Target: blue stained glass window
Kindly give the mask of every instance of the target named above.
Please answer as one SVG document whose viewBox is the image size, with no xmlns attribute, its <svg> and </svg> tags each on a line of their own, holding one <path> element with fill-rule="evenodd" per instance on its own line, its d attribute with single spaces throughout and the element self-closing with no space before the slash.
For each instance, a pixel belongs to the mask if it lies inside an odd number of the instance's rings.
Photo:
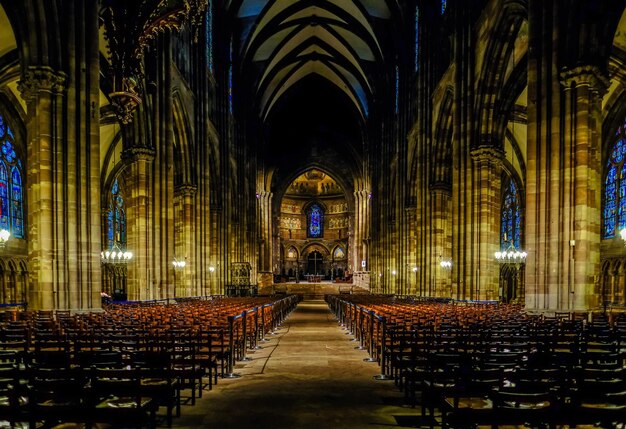
<svg viewBox="0 0 626 429">
<path fill-rule="evenodd" d="M 109 247 L 113 247 L 112 246 L 114 242 L 114 228 L 113 215 L 113 211 L 111 206 L 109 206 L 109 208 L 107 212 L 107 238 Z"/>
<path fill-rule="evenodd" d="M 447 5 L 447 0 L 441 0 L 441 14 L 443 15 L 445 12 Z"/>
<path fill-rule="evenodd" d="M 116 244 L 122 249 L 126 247 L 126 221 L 125 202 L 123 194 L 123 187 L 117 178 L 111 186 L 108 209 L 106 213 L 107 225 L 107 235 L 108 247 L 111 248 Z"/>
<path fill-rule="evenodd" d="M 626 227 L 626 128 L 623 123 L 616 129 L 614 144 L 606 166 L 606 175 L 604 179 L 603 205 L 602 236 L 605 240 L 617 236 L 619 230 Z"/>
<path fill-rule="evenodd" d="M 126 215 L 124 210 L 120 208 L 120 240 L 121 242 L 126 243 Z"/>
<path fill-rule="evenodd" d="M 210 72 L 213 72 L 213 61 L 214 63 L 213 54 L 213 1 L 209 0 L 205 16 L 205 30 L 206 32 L 205 37 L 207 60 L 208 67 Z"/>
<path fill-rule="evenodd" d="M 13 235 L 22 239 L 24 235 L 23 226 L 23 196 L 21 175 L 17 166 L 13 166 L 11 173 L 11 215 L 13 230 Z"/>
<path fill-rule="evenodd" d="M 323 236 L 323 212 L 321 207 L 317 204 L 314 204 L 309 207 L 307 215 L 308 225 L 308 237 L 313 238 L 318 238 Z"/>
<path fill-rule="evenodd" d="M 521 196 L 514 181 L 508 175 L 503 178 L 503 190 L 501 214 L 501 229 L 500 238 L 502 250 L 506 250 L 512 244 L 515 248 L 520 249 L 522 240 L 522 223 Z"/>
<path fill-rule="evenodd" d="M 415 11 L 415 29 L 414 27 L 415 33 L 415 71 L 418 71 L 419 67 L 419 8 L 416 4 Z"/>
<path fill-rule="evenodd" d="M 14 145 L 14 135 L 10 127 L 0 114 L 0 228 L 9 230 L 12 236 L 18 238 L 24 238 L 23 193 L 23 183 L 21 170 L 22 164 L 16 153 Z"/>
<path fill-rule="evenodd" d="M 4 163 L 0 163 L 0 229 L 5 229 L 10 230 L 10 219 L 9 215 L 10 211 L 9 206 L 8 175 L 6 167 Z"/>
</svg>

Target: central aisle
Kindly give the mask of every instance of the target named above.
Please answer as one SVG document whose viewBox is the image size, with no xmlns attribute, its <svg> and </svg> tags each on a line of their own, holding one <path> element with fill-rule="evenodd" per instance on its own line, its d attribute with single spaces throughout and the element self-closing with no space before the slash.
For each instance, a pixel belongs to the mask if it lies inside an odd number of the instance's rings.
<svg viewBox="0 0 626 429">
<path fill-rule="evenodd" d="M 375 381 L 372 377 L 380 372 L 377 364 L 363 362 L 366 352 L 353 349 L 356 343 L 340 328 L 324 301 L 306 301 L 300 303 L 275 336 L 269 336 L 271 341 L 263 344 L 263 349 L 249 355 L 254 360 L 236 365 L 235 371 L 243 376 L 239 379 L 221 380 L 213 390 L 204 394 L 194 407 L 184 407 L 181 418 L 175 419 L 174 426 L 178 428 L 206 427 L 224 429 L 256 428 L 287 429 L 313 428 L 317 429 L 336 428 L 348 429 L 365 428 L 387 428 L 397 426 L 395 416 L 416 415 L 416 410 L 402 407 L 402 394 L 391 381 Z"/>
</svg>

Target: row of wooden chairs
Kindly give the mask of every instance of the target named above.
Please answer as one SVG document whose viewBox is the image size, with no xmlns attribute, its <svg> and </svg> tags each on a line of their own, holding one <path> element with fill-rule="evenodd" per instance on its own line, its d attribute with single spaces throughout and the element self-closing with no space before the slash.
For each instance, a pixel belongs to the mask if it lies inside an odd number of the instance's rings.
<svg viewBox="0 0 626 429">
<path fill-rule="evenodd" d="M 13 422 L 28 421 L 31 427 L 58 422 L 74 422 L 91 426 L 98 423 L 142 427 L 154 427 L 158 408 L 165 407 L 165 417 L 169 427 L 174 416 L 181 415 L 182 391 L 189 392 L 188 403 L 192 404 L 217 382 L 218 376 L 232 370 L 233 362 L 244 357 L 246 352 L 281 322 L 297 303 L 296 297 L 278 298 L 265 297 L 257 299 L 221 299 L 152 305 L 114 305 L 99 313 L 76 314 L 47 312 L 26 317 L 11 317 L 0 323 L 0 418 Z"/>
<path fill-rule="evenodd" d="M 626 339 L 623 319 L 542 317 L 525 314 L 520 306 L 432 302 L 376 296 L 351 296 L 347 297 L 327 297 L 327 301 L 342 323 L 381 366 L 382 375 L 393 379 L 404 392 L 409 404 L 415 405 L 419 393 L 422 407 L 422 416 L 434 425 L 435 408 L 441 411 L 443 425 L 451 427 L 470 427 L 475 424 L 522 424 L 526 422 L 562 424 L 593 423 L 611 424 L 626 419 L 626 384 L 624 374 Z"/>
</svg>

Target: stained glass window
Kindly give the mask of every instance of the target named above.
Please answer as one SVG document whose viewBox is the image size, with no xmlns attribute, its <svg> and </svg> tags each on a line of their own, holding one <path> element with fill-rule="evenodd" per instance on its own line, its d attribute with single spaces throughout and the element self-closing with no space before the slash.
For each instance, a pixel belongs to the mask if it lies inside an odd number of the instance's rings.
<svg viewBox="0 0 626 429">
<path fill-rule="evenodd" d="M 107 224 L 107 237 L 108 247 L 111 248 L 116 244 L 122 249 L 126 247 L 126 220 L 125 203 L 122 188 L 118 179 L 116 179 L 113 184 L 110 192 L 108 209 L 106 214 Z"/>
<path fill-rule="evenodd" d="M 0 163 L 0 229 L 5 229 L 10 230 L 10 219 L 9 215 L 10 213 L 9 206 L 8 175 L 6 167 L 4 163 Z"/>
<path fill-rule="evenodd" d="M 445 12 L 447 5 L 447 0 L 441 0 L 441 14 L 443 15 Z"/>
<path fill-rule="evenodd" d="M 14 135 L 8 124 L 4 123 L 4 119 L 0 114 L 0 224 L 0 228 L 10 230 L 12 237 L 24 238 L 23 205 L 23 182 L 21 172 L 22 165 L 16 153 L 14 146 Z"/>
<path fill-rule="evenodd" d="M 309 207 L 307 215 L 308 225 L 308 237 L 313 238 L 318 238 L 323 236 L 323 210 L 318 204 L 314 204 Z"/>
<path fill-rule="evenodd" d="M 615 237 L 619 230 L 626 227 L 626 126 L 619 126 L 616 132 L 616 140 L 607 164 L 607 171 L 604 182 L 602 236 L 606 239 Z"/>
<path fill-rule="evenodd" d="M 503 189 L 501 215 L 501 230 L 500 235 L 501 249 L 505 250 L 512 245 L 517 249 L 521 249 L 522 234 L 521 197 L 514 180 L 507 175 L 503 176 Z"/>
<path fill-rule="evenodd" d="M 416 72 L 419 68 L 419 8 L 416 4 L 415 11 L 415 25 L 414 29 L 415 33 L 415 70 Z"/>
<path fill-rule="evenodd" d="M 213 1 L 211 0 L 208 3 L 206 12 L 205 17 L 205 30 L 206 32 L 205 37 L 207 61 L 208 67 L 210 72 L 213 72 L 213 61 L 214 63 L 213 54 Z"/>
<path fill-rule="evenodd" d="M 23 238 L 23 196 L 21 175 L 17 166 L 13 166 L 11 174 L 11 214 L 13 235 L 17 237 Z"/>
</svg>

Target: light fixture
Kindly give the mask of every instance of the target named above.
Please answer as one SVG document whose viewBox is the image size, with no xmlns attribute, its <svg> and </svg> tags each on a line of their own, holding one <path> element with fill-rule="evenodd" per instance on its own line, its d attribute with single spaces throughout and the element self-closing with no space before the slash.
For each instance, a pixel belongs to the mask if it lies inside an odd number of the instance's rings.
<svg viewBox="0 0 626 429">
<path fill-rule="evenodd" d="M 174 259 L 172 263 L 173 263 L 175 269 L 181 269 L 185 267 L 186 265 L 186 261 L 184 260 L 180 260 L 180 261 L 175 258 Z"/>
<path fill-rule="evenodd" d="M 209 272 L 212 273 L 215 271 L 215 267 L 213 266 L 209 266 Z"/>
<path fill-rule="evenodd" d="M 116 242 L 111 249 L 107 249 L 101 252 L 101 260 L 103 264 L 125 264 L 129 262 L 133 257 L 133 253 L 127 250 L 122 250 Z"/>
<path fill-rule="evenodd" d="M 444 269 L 451 269 L 452 265 L 452 261 L 448 260 L 441 260 L 440 263 L 440 267 Z"/>
<path fill-rule="evenodd" d="M 626 243 L 626 227 L 620 230 L 620 235 L 623 241 L 624 240 Z M 575 240 L 570 240 L 570 242 L 574 241 Z M 2 232 L 1 230 L 0 233 Z M 572 245 L 573 247 L 573 244 Z"/>
<path fill-rule="evenodd" d="M 0 232 L 0 248 L 4 248 L 9 239 L 11 234 L 9 230 L 5 229 L 1 229 Z"/>
<path fill-rule="evenodd" d="M 495 256 L 496 260 L 500 263 L 507 264 L 507 263 L 522 264 L 526 262 L 527 252 L 520 250 L 516 249 L 512 243 L 503 251 L 495 252 Z"/>
<path fill-rule="evenodd" d="M 417 267 L 413 267 L 412 270 L 415 274 L 418 270 L 418 268 Z"/>
<path fill-rule="evenodd" d="M 396 270 L 392 270 L 392 275 L 395 275 L 393 276 L 397 275 L 397 274 Z"/>
</svg>

